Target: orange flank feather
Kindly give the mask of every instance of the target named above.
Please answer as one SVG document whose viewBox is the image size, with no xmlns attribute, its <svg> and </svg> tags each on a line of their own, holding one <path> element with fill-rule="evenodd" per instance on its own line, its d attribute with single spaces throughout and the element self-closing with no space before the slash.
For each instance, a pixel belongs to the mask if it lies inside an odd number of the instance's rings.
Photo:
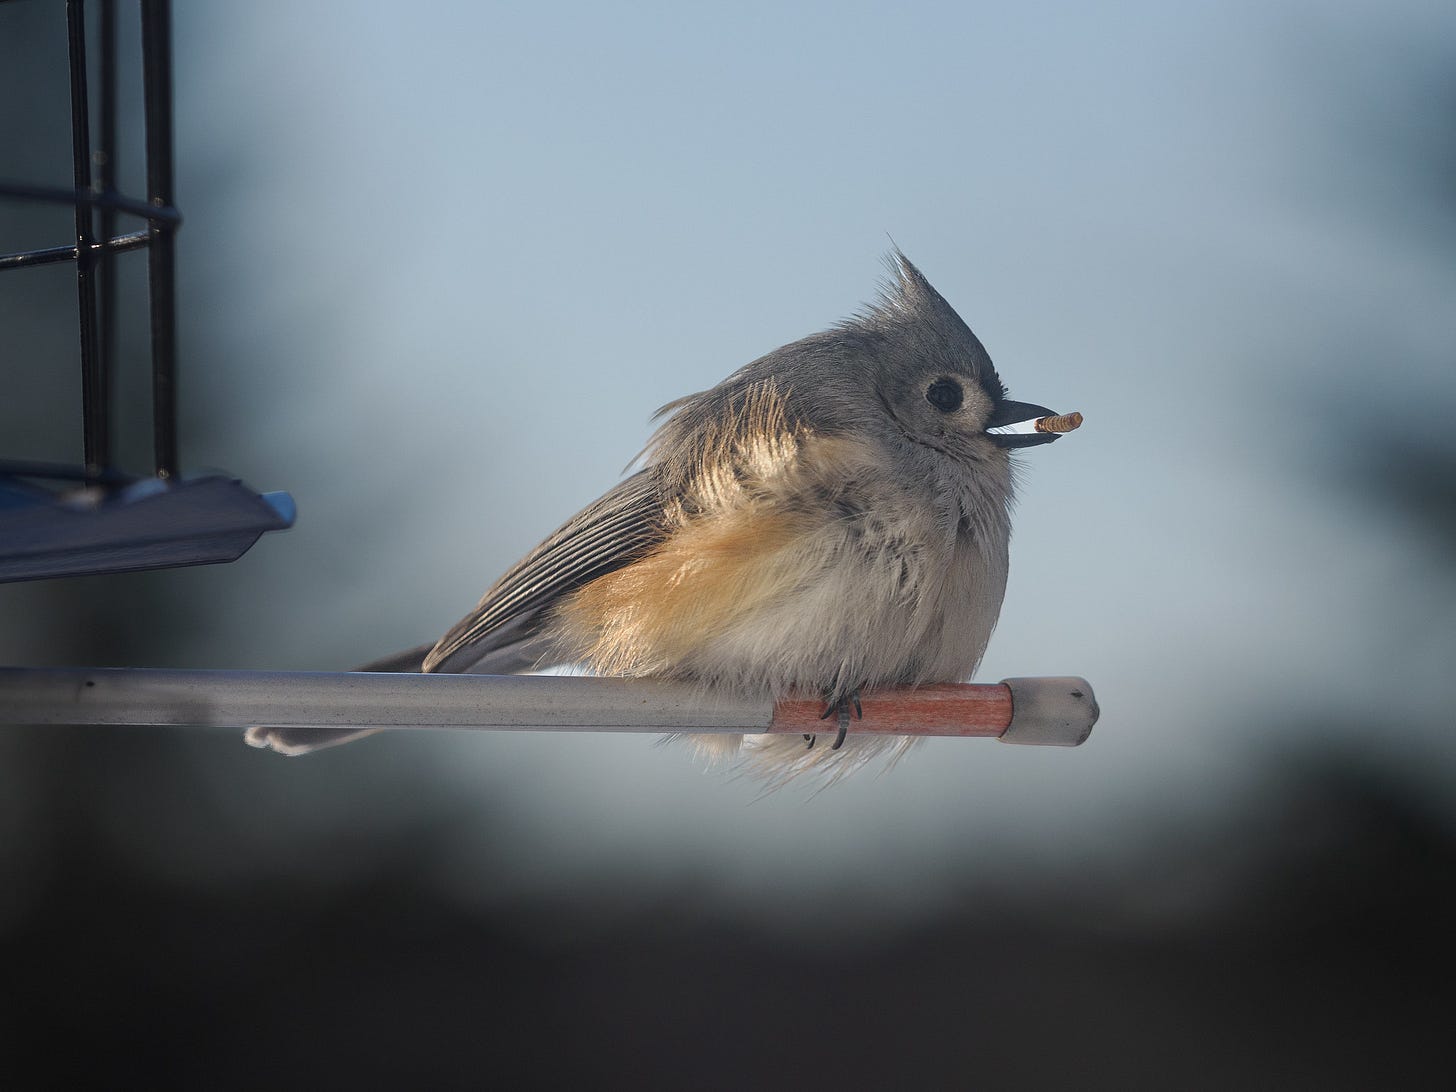
<svg viewBox="0 0 1456 1092">
<path fill-rule="evenodd" d="M 753 504 L 711 517 L 690 521 L 659 549 L 624 569 L 603 576 L 568 597 L 556 610 L 555 626 L 565 639 L 581 648 L 592 669 L 601 674 L 636 674 L 667 671 L 747 617 L 788 593 L 803 576 L 802 544 L 808 517 Z"/>
</svg>

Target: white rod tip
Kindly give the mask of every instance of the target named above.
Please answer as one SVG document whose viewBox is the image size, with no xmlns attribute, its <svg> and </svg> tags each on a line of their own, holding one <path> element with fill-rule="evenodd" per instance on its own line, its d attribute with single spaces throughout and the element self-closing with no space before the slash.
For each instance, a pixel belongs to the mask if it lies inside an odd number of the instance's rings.
<svg viewBox="0 0 1456 1092">
<path fill-rule="evenodd" d="M 1005 743 L 1051 746 L 1078 746 L 1089 737 L 1100 712 L 1090 684 L 1080 677 L 1036 677 L 1004 679 L 1002 683 L 1010 689 L 1012 697 L 1012 720 L 999 739 Z"/>
</svg>

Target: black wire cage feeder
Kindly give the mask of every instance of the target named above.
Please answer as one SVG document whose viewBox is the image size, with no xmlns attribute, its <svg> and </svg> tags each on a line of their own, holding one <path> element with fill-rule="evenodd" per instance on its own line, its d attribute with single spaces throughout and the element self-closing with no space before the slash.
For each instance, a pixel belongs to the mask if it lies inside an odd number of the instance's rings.
<svg viewBox="0 0 1456 1092">
<path fill-rule="evenodd" d="M 129 197 L 117 190 L 117 13 L 115 0 L 97 0 L 89 14 L 84 0 L 66 0 L 64 30 L 57 10 L 57 31 L 68 38 L 73 189 L 0 181 L 0 200 L 64 204 L 74 208 L 75 240 L 49 248 L 0 254 L 0 273 L 71 261 L 76 269 L 78 354 L 81 379 L 80 422 L 83 461 L 75 465 L 0 458 L 0 582 L 223 562 L 238 559 L 266 531 L 286 529 L 294 522 L 294 504 L 288 493 L 257 493 L 226 475 L 182 477 L 178 450 L 175 237 L 183 219 L 174 203 L 171 0 L 140 0 L 140 44 L 145 146 L 146 198 Z M 113 380 L 117 361 L 117 253 L 147 250 L 148 334 L 151 362 L 152 471 L 130 474 L 115 463 L 112 438 L 117 411 Z M 123 218 L 144 223 L 138 230 L 122 230 Z"/>
</svg>

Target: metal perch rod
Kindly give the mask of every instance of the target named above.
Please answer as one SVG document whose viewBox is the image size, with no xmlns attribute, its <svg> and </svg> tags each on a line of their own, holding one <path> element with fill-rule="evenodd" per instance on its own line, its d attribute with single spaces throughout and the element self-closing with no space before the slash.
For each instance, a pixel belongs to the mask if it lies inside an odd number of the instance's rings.
<svg viewBox="0 0 1456 1092">
<path fill-rule="evenodd" d="M 569 676 L 515 676 L 284 672 L 162 669 L 0 668 L 0 725 L 179 725 L 241 728 L 256 725 L 298 728 L 381 727 L 395 729 L 560 730 L 564 731 L 800 733 L 824 731 L 822 700 L 754 701 L 712 696 L 691 685 L 652 680 Z M 994 737 L 1010 743 L 1074 746 L 1086 740 L 1099 712 L 1089 684 L 1080 678 L 1008 678 L 998 684 L 946 684 L 864 692 L 863 718 L 851 722 L 850 733 Z"/>
</svg>

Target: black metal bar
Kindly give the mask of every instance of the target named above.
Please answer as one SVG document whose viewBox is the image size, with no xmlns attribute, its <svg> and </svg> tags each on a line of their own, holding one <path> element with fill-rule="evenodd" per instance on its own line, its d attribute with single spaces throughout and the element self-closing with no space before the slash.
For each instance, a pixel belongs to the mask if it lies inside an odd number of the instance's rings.
<svg viewBox="0 0 1456 1092">
<path fill-rule="evenodd" d="M 111 484 L 123 484 L 137 479 L 111 467 L 99 472 L 93 472 L 91 468 L 28 460 L 0 460 L 0 478 L 26 478 L 47 480 L 80 481 L 93 481 Z"/>
<path fill-rule="evenodd" d="M 114 0 L 101 0 L 99 29 L 100 135 L 99 145 L 93 154 L 95 191 L 104 195 L 115 193 L 117 172 L 117 90 L 116 13 Z M 111 399 L 110 380 L 118 360 L 117 323 L 118 281 L 114 248 L 102 247 L 97 255 L 99 280 L 98 345 L 102 374 L 108 385 L 106 396 L 109 405 Z M 115 237 L 117 229 L 117 211 L 114 205 L 104 204 L 97 207 L 100 239 L 109 241 Z"/>
<path fill-rule="evenodd" d="M 167 480 L 176 476 L 178 468 L 177 431 L 175 277 L 174 226 L 154 220 L 150 223 L 149 283 L 153 376 L 153 426 L 156 475 Z M 170 0 L 141 0 L 143 81 L 148 201 L 156 209 L 173 205 L 171 13 Z"/>
<path fill-rule="evenodd" d="M 82 378 L 83 442 L 85 464 L 89 472 L 100 474 L 110 463 L 108 384 L 98 349 L 96 320 L 96 292 L 93 244 L 92 211 L 89 205 L 77 204 L 75 214 L 80 351 Z M 91 187 L 91 157 L 88 102 L 85 12 L 83 0 L 68 0 L 67 7 L 70 67 L 74 186 L 80 192 Z"/>
<path fill-rule="evenodd" d="M 160 207 L 116 193 L 96 193 L 90 189 L 74 190 L 11 182 L 0 182 L 0 197 L 11 197 L 87 207 L 110 208 L 174 227 L 180 226 L 183 219 L 179 211 L 172 206 Z"/>
<path fill-rule="evenodd" d="M 58 247 L 0 255 L 0 271 L 77 260 L 77 248 L 74 244 Z M 150 240 L 149 231 L 139 231 L 92 243 L 92 250 L 98 255 L 104 252 L 117 253 L 145 248 Z"/>
</svg>

